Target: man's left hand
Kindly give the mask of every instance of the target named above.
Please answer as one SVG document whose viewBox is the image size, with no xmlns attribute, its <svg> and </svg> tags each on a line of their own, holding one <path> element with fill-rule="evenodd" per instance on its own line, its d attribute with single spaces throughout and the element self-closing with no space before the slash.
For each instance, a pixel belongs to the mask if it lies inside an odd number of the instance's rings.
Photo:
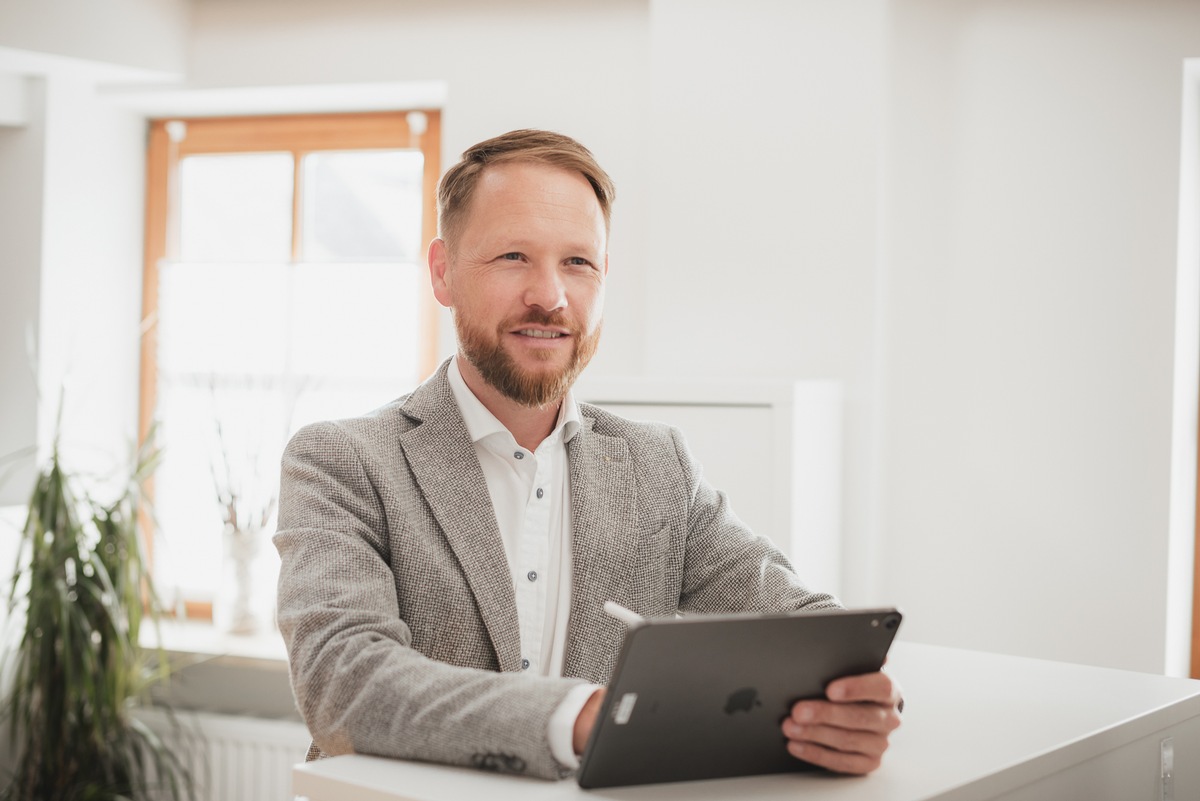
<svg viewBox="0 0 1200 801">
<path fill-rule="evenodd" d="M 795 757 L 836 772 L 851 774 L 867 774 L 879 767 L 891 733 L 900 725 L 899 708 L 901 698 L 900 689 L 886 674 L 879 672 L 841 678 L 830 683 L 826 689 L 827 700 L 804 700 L 796 703 L 782 725 L 789 752 Z"/>
</svg>

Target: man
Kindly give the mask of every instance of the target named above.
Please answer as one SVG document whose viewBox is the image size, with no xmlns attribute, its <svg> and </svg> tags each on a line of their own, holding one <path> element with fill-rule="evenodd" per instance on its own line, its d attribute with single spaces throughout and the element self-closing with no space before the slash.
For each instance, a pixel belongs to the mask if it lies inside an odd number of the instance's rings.
<svg viewBox="0 0 1200 801">
<path fill-rule="evenodd" d="M 563 777 L 577 766 L 624 636 L 624 626 L 601 611 L 609 599 L 645 615 L 836 607 L 837 599 L 805 589 L 772 543 L 749 532 L 702 476 L 679 433 L 663 425 L 635 423 L 575 401 L 569 389 L 596 349 L 601 326 L 613 184 L 585 147 L 566 137 L 541 131 L 515 131 L 470 148 L 439 184 L 439 238 L 430 243 L 428 263 L 435 297 L 454 312 L 459 352 L 414 392 L 363 418 L 307 426 L 293 438 L 284 456 L 277 546 L 282 559 L 278 620 L 288 646 L 294 692 L 314 739 L 313 755 L 355 752 L 445 762 L 547 777 Z M 792 755 L 837 771 L 862 774 L 877 767 L 897 717 L 898 691 L 885 674 L 840 679 L 829 687 L 829 699 L 799 702 L 781 728 Z"/>
</svg>

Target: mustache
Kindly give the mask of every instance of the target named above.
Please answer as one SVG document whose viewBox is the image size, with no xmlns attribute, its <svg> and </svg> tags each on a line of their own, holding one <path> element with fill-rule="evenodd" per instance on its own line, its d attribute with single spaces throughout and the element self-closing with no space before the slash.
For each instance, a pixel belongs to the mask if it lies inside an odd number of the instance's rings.
<svg viewBox="0 0 1200 801">
<path fill-rule="evenodd" d="M 503 330 L 510 330 L 525 325 L 538 325 L 567 328 L 572 334 L 580 333 L 579 327 L 573 323 L 560 311 L 548 312 L 537 309 L 531 309 L 519 319 L 508 320 L 504 323 Z"/>
</svg>

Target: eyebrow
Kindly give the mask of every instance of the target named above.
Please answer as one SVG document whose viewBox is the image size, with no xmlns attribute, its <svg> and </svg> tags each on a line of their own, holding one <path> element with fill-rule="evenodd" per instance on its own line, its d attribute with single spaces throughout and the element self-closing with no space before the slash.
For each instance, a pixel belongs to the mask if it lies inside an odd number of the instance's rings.
<svg viewBox="0 0 1200 801">
<path fill-rule="evenodd" d="M 531 240 L 527 238 L 511 239 L 498 237 L 492 242 L 485 243 L 489 249 L 521 250 L 539 247 L 540 243 L 536 240 Z M 594 244 L 583 244 L 575 242 L 567 245 L 562 249 L 570 253 L 591 254 L 604 252 L 603 246 L 598 243 Z"/>
</svg>

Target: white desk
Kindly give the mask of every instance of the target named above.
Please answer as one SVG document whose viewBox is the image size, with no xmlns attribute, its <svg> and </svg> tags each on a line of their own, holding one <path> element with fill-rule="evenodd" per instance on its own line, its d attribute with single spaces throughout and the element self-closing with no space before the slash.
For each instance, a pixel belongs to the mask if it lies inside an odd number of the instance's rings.
<svg viewBox="0 0 1200 801">
<path fill-rule="evenodd" d="M 1160 801 L 1160 741 L 1171 736 L 1174 750 L 1174 798 L 1180 801 L 1200 800 L 1200 681 L 1195 681 L 898 642 L 893 648 L 888 669 L 906 691 L 905 723 L 894 735 L 882 768 L 871 776 L 854 778 L 808 773 L 584 791 L 571 780 L 556 783 L 447 767 L 349 755 L 295 767 L 294 792 L 313 801 L 456 801 L 460 799 L 555 801 L 587 799 L 626 799 L 630 801 L 702 801 L 724 799 L 835 801 L 974 801 L 985 798 L 1009 801 Z"/>
</svg>

